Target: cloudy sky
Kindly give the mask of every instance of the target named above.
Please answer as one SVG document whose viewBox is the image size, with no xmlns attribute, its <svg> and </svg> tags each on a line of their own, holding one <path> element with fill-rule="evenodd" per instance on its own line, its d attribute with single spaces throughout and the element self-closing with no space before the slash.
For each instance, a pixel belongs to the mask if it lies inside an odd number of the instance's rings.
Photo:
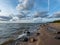
<svg viewBox="0 0 60 45">
<path fill-rule="evenodd" d="M 7 15 L 13 13 L 14 14 L 18 12 L 16 8 L 18 6 L 18 4 L 20 4 L 21 2 L 19 2 L 19 0 L 0 0 L 0 9 L 1 11 L 0 11 L 0 15 Z M 40 10 L 40 11 L 48 11 L 48 0 L 34 0 L 34 7 L 32 7 L 32 9 L 30 9 L 30 11 L 33 11 L 33 12 L 37 10 Z M 24 2 L 24 0 L 22 0 L 22 2 Z M 27 0 L 25 0 L 26 2 Z M 31 2 L 32 0 L 30 1 Z M 20 0 L 21 1 L 21 0 Z"/>
<path fill-rule="evenodd" d="M 7 15 L 11 13 L 15 13 L 16 11 L 16 9 L 15 8 L 18 3 L 17 0 L 0 0 L 0 8 L 1 12 L 0 10 L 0 15 Z"/>
<path fill-rule="evenodd" d="M 4 20 L 4 19 L 9 19 L 8 21 L 16 21 L 16 20 L 20 20 L 21 21 L 21 19 L 28 19 L 27 21 L 25 20 L 25 22 L 30 22 L 30 20 L 33 22 L 35 21 L 35 22 L 41 22 L 42 19 L 42 22 L 45 22 L 45 21 L 48 22 L 48 21 L 53 21 L 53 20 L 59 19 L 60 20 L 60 0 L 0 0 L 0 19 L 3 19 Z M 46 17 L 51 17 L 51 18 L 46 18 Z M 22 22 L 24 21 L 22 20 Z M 8 16 L 6 17 L 6 16 Z M 29 20 L 29 19 L 31 19 Z"/>
<path fill-rule="evenodd" d="M 0 16 L 8 16 L 9 14 L 11 15 L 11 14 L 16 14 L 19 13 L 20 15 L 27 15 L 29 13 L 30 16 L 35 15 L 35 17 L 38 17 L 40 15 L 40 17 L 46 17 L 47 15 L 46 16 L 44 15 L 45 14 L 45 12 L 48 12 L 49 13 L 49 17 L 51 15 L 54 17 L 55 14 L 55 17 L 60 17 L 60 0 L 0 0 Z M 30 11 L 30 14 L 29 11 Z M 42 11 L 45 11 L 45 12 Z M 24 11 L 22 12 L 22 11 Z M 44 14 L 43 14 L 44 13 Z M 38 15 L 38 16 L 37 15 Z M 24 16 L 23 17 L 24 17 Z"/>
</svg>

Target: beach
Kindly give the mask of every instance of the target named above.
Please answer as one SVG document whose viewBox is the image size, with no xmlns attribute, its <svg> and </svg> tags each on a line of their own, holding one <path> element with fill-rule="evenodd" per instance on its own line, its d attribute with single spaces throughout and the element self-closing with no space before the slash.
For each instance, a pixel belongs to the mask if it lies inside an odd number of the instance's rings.
<svg viewBox="0 0 60 45">
<path fill-rule="evenodd" d="M 33 34 L 28 36 L 29 38 L 27 42 L 26 40 L 24 41 L 19 40 L 22 38 L 15 40 L 11 40 L 7 42 L 6 42 L 3 44 L 1 45 L 60 45 L 60 30 L 59 26 L 60 28 L 60 23 L 47 23 L 49 24 L 44 24 L 40 25 L 40 28 L 38 29 L 33 33 L 31 33 Z M 24 39 L 24 38 L 23 37 L 23 39 Z"/>
</svg>

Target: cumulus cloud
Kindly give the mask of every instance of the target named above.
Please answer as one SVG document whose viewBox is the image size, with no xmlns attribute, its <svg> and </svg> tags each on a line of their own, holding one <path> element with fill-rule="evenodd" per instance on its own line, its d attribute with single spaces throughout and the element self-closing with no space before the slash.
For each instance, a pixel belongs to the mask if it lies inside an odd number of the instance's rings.
<svg viewBox="0 0 60 45">
<path fill-rule="evenodd" d="M 45 16 L 45 19 L 48 15 L 48 12 L 46 11 L 41 11 L 43 12 L 37 11 L 33 14 L 34 16 L 33 15 L 34 18 L 39 17 L 44 18 Z"/>
<path fill-rule="evenodd" d="M 33 6 L 34 4 L 34 0 L 19 0 L 19 3 L 16 8 L 18 11 L 26 10 L 30 10 Z"/>
<path fill-rule="evenodd" d="M 14 17 L 9 21 L 18 21 L 20 19 L 18 17 Z"/>
<path fill-rule="evenodd" d="M 56 18 L 60 18 L 60 11 L 58 12 L 54 12 L 54 14 L 50 17 Z"/>
<path fill-rule="evenodd" d="M 34 4 L 34 0 L 18 0 L 19 2 L 19 3 L 16 7 L 16 11 L 17 9 L 18 13 L 17 17 L 20 18 L 26 18 L 27 17 L 28 19 L 27 15 L 30 14 L 30 10 L 33 8 Z"/>
<path fill-rule="evenodd" d="M 23 14 L 18 14 L 17 17 L 21 19 L 21 18 L 25 18 L 26 16 Z"/>
</svg>

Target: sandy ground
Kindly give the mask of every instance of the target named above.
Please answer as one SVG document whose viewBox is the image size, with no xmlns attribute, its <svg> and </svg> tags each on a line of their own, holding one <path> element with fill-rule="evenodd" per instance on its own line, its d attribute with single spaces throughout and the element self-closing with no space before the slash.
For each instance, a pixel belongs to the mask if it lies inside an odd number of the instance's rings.
<svg viewBox="0 0 60 45">
<path fill-rule="evenodd" d="M 57 37 L 57 36 L 60 37 L 60 34 L 56 34 L 57 32 L 60 32 L 60 23 L 50 23 L 50 24 L 41 27 L 43 27 L 40 31 L 41 34 L 40 36 L 41 38 L 40 38 L 42 43 L 43 42 L 43 44 L 42 45 L 60 45 L 60 39 L 57 39 L 55 37 Z M 51 30 L 55 30 L 55 31 L 51 31 Z M 50 28 L 52 28 L 50 29 Z M 49 29 L 48 29 L 49 28 Z M 51 31 L 51 32 L 50 31 Z"/>
</svg>

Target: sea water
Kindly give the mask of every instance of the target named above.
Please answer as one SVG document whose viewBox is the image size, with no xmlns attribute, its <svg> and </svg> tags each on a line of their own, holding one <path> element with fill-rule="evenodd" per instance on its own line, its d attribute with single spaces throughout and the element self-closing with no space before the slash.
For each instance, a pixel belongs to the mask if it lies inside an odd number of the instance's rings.
<svg viewBox="0 0 60 45">
<path fill-rule="evenodd" d="M 37 28 L 40 28 L 39 26 L 41 25 L 39 24 L 29 24 L 31 23 L 28 24 L 24 23 L 26 24 L 22 23 L 0 23 L 0 43 L 2 43 L 8 39 L 13 38 L 14 39 L 18 37 L 20 35 L 25 31 L 29 30 L 29 31 L 33 32 L 37 30 Z"/>
</svg>

